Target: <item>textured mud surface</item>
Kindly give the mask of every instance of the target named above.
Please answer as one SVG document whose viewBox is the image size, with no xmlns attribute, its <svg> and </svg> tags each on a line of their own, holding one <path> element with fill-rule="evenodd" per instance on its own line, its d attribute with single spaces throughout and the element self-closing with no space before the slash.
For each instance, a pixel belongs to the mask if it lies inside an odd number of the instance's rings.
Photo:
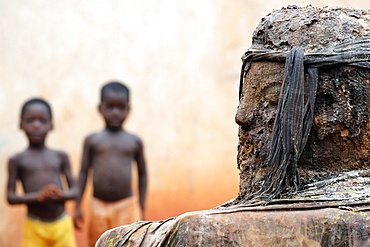
<svg viewBox="0 0 370 247">
<path fill-rule="evenodd" d="M 261 208 L 257 211 L 251 211 L 246 208 L 240 207 L 236 209 L 222 210 L 212 210 L 187 213 L 175 218 L 164 221 L 150 223 L 144 222 L 137 222 L 133 224 L 112 229 L 103 234 L 96 246 L 103 247 L 146 246 L 156 246 L 160 247 L 169 246 L 183 247 L 188 246 L 251 246 L 255 247 L 274 246 L 278 247 L 293 246 L 369 246 L 370 240 L 368 229 L 369 213 L 365 212 L 353 212 L 332 208 L 305 210 L 276 211 Z"/>
<path fill-rule="evenodd" d="M 334 177 L 343 172 L 368 168 L 370 129 L 369 119 L 370 85 L 370 74 L 368 69 L 348 66 L 339 66 L 327 68 L 320 68 L 313 123 L 308 141 L 297 166 L 302 187 L 306 184 Z M 251 193 L 255 192 L 260 188 L 265 172 L 264 164 L 266 160 L 284 72 L 284 62 L 260 61 L 252 63 L 242 86 L 242 95 L 236 116 L 236 122 L 240 125 L 238 153 L 238 167 L 240 171 L 240 192 L 236 203 L 245 201 Z M 304 8 L 284 8 L 273 12 L 262 19 L 253 34 L 253 43 L 251 49 L 257 50 L 268 49 L 279 51 L 289 51 L 295 46 L 302 46 L 307 53 L 320 50 L 325 51 L 343 42 L 365 36 L 370 34 L 370 11 L 341 8 L 318 8 L 310 7 Z"/>
</svg>

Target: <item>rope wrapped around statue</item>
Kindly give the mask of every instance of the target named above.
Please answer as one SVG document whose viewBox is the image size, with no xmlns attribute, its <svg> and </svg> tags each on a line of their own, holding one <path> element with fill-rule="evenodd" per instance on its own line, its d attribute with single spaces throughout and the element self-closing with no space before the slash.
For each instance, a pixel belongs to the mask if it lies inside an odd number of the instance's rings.
<svg viewBox="0 0 370 247">
<path fill-rule="evenodd" d="M 270 145 L 268 158 L 266 161 L 266 172 L 262 187 L 259 191 L 250 196 L 249 200 L 263 200 L 267 205 L 273 198 L 279 198 L 283 195 L 291 194 L 297 192 L 299 187 L 299 177 L 297 171 L 297 163 L 302 153 L 311 130 L 314 114 L 314 110 L 318 80 L 319 68 L 340 66 L 345 65 L 370 69 L 370 37 L 363 37 L 342 43 L 327 51 L 320 51 L 304 54 L 304 49 L 300 47 L 294 47 L 290 52 L 282 52 L 271 50 L 250 50 L 246 52 L 242 58 L 243 62 L 240 80 L 240 85 L 239 94 L 241 98 L 243 81 L 253 61 L 285 61 L 284 77 L 279 99 Z M 308 79 L 305 81 L 305 71 L 307 71 Z"/>
</svg>

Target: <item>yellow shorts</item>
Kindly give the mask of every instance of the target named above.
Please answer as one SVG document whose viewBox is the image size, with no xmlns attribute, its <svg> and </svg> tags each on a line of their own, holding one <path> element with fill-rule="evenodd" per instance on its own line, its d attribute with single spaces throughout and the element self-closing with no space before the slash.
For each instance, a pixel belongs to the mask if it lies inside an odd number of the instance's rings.
<svg viewBox="0 0 370 247">
<path fill-rule="evenodd" d="M 91 199 L 91 213 L 89 231 L 89 246 L 94 246 L 99 237 L 107 230 L 113 228 L 123 225 L 132 223 L 138 220 L 142 220 L 142 211 L 139 203 L 137 197 L 133 196 L 118 201 L 110 202 L 103 201 L 93 197 Z"/>
<path fill-rule="evenodd" d="M 25 221 L 24 226 L 24 232 L 23 247 L 47 247 L 51 246 L 56 247 L 76 247 L 76 242 L 73 224 L 70 216 L 66 212 L 57 219 L 53 221 L 43 221 L 33 216 L 28 216 Z"/>
</svg>

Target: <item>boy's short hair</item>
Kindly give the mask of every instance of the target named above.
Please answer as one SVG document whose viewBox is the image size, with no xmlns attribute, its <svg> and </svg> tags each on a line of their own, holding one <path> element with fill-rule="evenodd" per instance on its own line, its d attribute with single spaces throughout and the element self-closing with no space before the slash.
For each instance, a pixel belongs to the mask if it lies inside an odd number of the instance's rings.
<svg viewBox="0 0 370 247">
<path fill-rule="evenodd" d="M 125 93 L 127 95 L 127 99 L 129 102 L 129 90 L 127 86 L 120 82 L 114 81 L 112 81 L 107 83 L 102 87 L 101 92 L 100 99 L 102 103 L 104 96 L 108 91 L 121 92 Z"/>
<path fill-rule="evenodd" d="M 23 105 L 21 109 L 21 115 L 20 113 L 21 120 L 24 115 L 25 112 L 30 105 L 37 104 L 41 104 L 45 106 L 50 116 L 50 121 L 52 118 L 52 112 L 51 107 L 49 103 L 43 99 L 39 98 L 32 98 L 28 100 L 23 104 Z"/>
</svg>

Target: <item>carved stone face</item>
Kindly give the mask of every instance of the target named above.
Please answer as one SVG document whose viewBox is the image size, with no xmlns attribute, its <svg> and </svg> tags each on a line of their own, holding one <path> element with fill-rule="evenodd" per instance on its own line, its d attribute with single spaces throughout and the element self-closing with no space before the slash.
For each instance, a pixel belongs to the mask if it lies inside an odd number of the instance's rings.
<svg viewBox="0 0 370 247">
<path fill-rule="evenodd" d="M 238 158 L 238 167 L 240 170 L 240 191 L 244 194 L 249 194 L 258 189 L 259 185 L 263 178 L 265 170 L 263 166 L 268 154 L 268 142 L 271 135 L 280 93 L 280 90 L 283 78 L 284 64 L 273 62 L 253 62 L 245 78 L 242 90 L 242 94 L 237 111 L 236 120 L 240 127 L 239 135 Z"/>
<path fill-rule="evenodd" d="M 239 103 L 238 109 L 236 115 L 236 122 L 246 130 L 250 130 L 261 127 L 263 124 L 265 128 L 267 123 L 271 123 L 274 117 L 279 98 L 284 71 L 284 66 L 282 63 L 270 62 L 257 62 L 253 63 L 246 77 L 243 85 L 242 94 L 243 96 Z"/>
<path fill-rule="evenodd" d="M 303 183 L 310 182 L 331 176 L 338 172 L 367 168 L 367 160 L 370 154 L 368 147 L 370 138 L 369 109 L 370 72 L 366 70 L 350 67 L 327 68 L 319 71 L 319 79 L 313 124 L 310 135 L 298 165 L 299 172 Z M 269 150 L 269 146 L 284 73 L 284 64 L 276 62 L 253 62 L 245 78 L 242 93 L 236 116 L 236 122 L 240 125 L 239 140 L 238 165 L 241 173 L 245 173 L 242 177 L 250 186 L 258 186 L 262 179 L 265 171 L 264 162 L 266 161 Z"/>
</svg>

